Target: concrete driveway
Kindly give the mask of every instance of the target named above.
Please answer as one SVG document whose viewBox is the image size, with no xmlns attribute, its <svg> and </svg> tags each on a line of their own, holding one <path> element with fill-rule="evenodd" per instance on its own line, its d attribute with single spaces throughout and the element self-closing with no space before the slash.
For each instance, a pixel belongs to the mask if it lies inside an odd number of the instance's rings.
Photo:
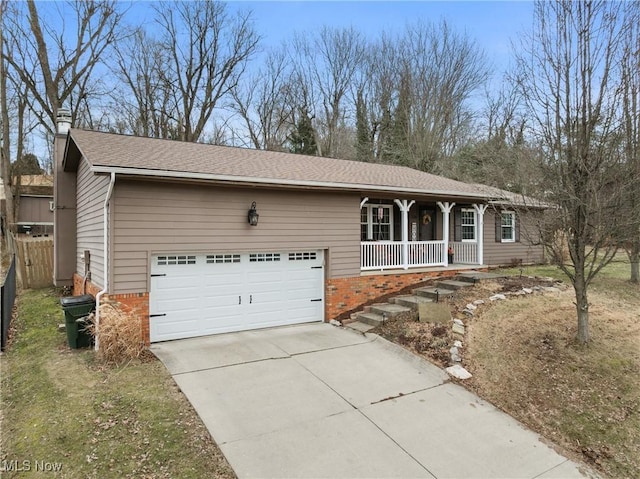
<svg viewBox="0 0 640 479">
<path fill-rule="evenodd" d="M 323 324 L 313 324 L 229 334 L 155 344 L 151 349 L 161 359 L 204 422 L 239 478 L 362 478 L 385 477 L 418 478 L 584 478 L 576 464 L 561 456 L 512 418 L 458 385 L 448 382 L 447 374 L 430 363 L 381 338 Z"/>
</svg>

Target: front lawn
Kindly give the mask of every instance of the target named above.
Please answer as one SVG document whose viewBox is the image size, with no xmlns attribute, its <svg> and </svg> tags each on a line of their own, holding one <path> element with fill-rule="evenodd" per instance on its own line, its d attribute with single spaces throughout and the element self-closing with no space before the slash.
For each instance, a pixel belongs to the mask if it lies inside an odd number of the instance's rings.
<svg viewBox="0 0 640 479">
<path fill-rule="evenodd" d="M 41 477 L 43 468 L 49 471 L 60 469 L 53 477 L 70 478 L 134 477 L 139 478 L 234 478 L 234 474 L 204 426 L 161 363 L 150 356 L 144 361 L 133 361 L 121 367 L 107 367 L 96 361 L 93 350 L 71 350 L 67 347 L 65 334 L 57 331 L 57 324 L 64 322 L 57 294 L 52 290 L 25 291 L 19 299 L 15 336 L 11 345 L 1 359 L 2 375 L 2 424 L 0 468 L 4 469 L 2 477 Z"/>
</svg>

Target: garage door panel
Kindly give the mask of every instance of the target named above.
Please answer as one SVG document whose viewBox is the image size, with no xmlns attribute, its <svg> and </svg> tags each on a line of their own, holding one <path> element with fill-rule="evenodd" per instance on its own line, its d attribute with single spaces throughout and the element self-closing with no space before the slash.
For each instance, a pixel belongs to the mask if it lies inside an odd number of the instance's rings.
<svg viewBox="0 0 640 479">
<path fill-rule="evenodd" d="M 278 252 L 184 255 L 162 255 L 164 264 L 160 264 L 160 256 L 152 258 L 150 302 L 150 329 L 152 342 L 196 336 L 323 320 L 324 304 L 317 300 L 323 300 L 324 273 L 322 251 L 287 253 Z"/>
</svg>

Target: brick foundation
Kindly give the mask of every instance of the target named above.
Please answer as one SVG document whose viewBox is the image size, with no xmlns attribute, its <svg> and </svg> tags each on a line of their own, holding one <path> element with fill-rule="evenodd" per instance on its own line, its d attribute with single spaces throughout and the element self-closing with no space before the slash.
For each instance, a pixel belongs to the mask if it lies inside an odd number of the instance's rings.
<svg viewBox="0 0 640 479">
<path fill-rule="evenodd" d="M 389 274 L 379 274 L 331 279 L 327 280 L 325 287 L 325 320 L 329 321 L 343 313 L 354 309 L 365 303 L 383 295 L 396 292 L 410 285 L 432 279 L 445 278 L 454 276 L 460 271 L 454 270 L 422 271 L 421 272 Z M 132 312 L 139 318 L 143 337 L 146 345 L 150 345 L 149 320 L 149 292 L 133 293 L 106 295 L 102 298 L 121 303 L 128 310 Z M 82 286 L 83 280 L 82 276 L 75 274 L 73 294 L 77 295 L 87 293 L 95 296 L 102 289 L 88 281 L 86 283 L 84 292 Z M 487 269 L 478 269 L 482 271 Z"/>
<path fill-rule="evenodd" d="M 106 294 L 101 298 L 104 300 L 114 301 L 121 304 L 124 310 L 130 312 L 139 319 L 142 332 L 142 336 L 147 346 L 150 344 L 149 321 L 149 295 L 147 291 L 143 293 Z M 74 273 L 74 281 L 73 294 L 78 295 L 87 293 L 96 296 L 102 288 L 95 285 L 87 280 L 84 292 L 82 287 L 83 281 L 83 277 Z"/>
<path fill-rule="evenodd" d="M 410 285 L 432 279 L 451 277 L 460 272 L 456 270 L 440 270 L 434 271 L 408 273 L 365 275 L 361 276 L 332 279 L 327 280 L 325 288 L 325 320 L 333 319 L 343 313 L 354 309 L 365 303 L 383 295 L 396 292 Z"/>
</svg>

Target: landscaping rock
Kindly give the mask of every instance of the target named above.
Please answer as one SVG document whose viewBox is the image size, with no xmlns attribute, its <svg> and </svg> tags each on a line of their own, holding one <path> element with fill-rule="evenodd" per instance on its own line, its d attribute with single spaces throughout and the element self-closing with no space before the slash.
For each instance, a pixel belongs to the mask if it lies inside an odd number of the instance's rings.
<svg viewBox="0 0 640 479">
<path fill-rule="evenodd" d="M 478 306 L 486 303 L 485 302 L 485 301 L 481 299 L 477 300 L 476 300 L 472 303 L 477 306 Z"/>
<path fill-rule="evenodd" d="M 473 311 L 465 308 L 463 311 L 463 313 L 464 313 L 468 316 L 472 316 L 474 315 Z"/>
<path fill-rule="evenodd" d="M 465 331 L 465 327 L 460 325 L 461 324 L 454 323 L 452 329 L 453 332 L 459 334 L 464 335 Z"/>
<path fill-rule="evenodd" d="M 454 377 L 462 380 L 471 378 L 472 376 L 467 370 L 457 363 L 456 365 L 446 368 L 445 371 L 450 375 Z"/>
<path fill-rule="evenodd" d="M 560 293 L 561 291 L 559 288 L 555 287 L 543 287 L 543 289 L 545 292 L 554 293 Z"/>
<path fill-rule="evenodd" d="M 331 319 L 330 322 L 331 325 L 341 327 L 342 325 L 342 323 L 334 319 Z"/>
<path fill-rule="evenodd" d="M 458 348 L 462 348 L 463 346 L 463 345 L 462 341 L 458 340 L 457 340 L 455 341 L 454 342 L 454 346 Z"/>
<path fill-rule="evenodd" d="M 464 307 L 467 309 L 471 311 L 473 311 L 477 309 L 477 306 L 473 304 L 469 303 Z"/>
<path fill-rule="evenodd" d="M 522 291 L 527 294 L 531 294 L 533 293 L 533 289 L 529 288 L 523 288 Z"/>
<path fill-rule="evenodd" d="M 459 354 L 459 350 L 456 346 L 452 346 L 449 351 L 452 356 L 454 355 L 458 355 Z"/>
<path fill-rule="evenodd" d="M 453 319 L 453 322 L 456 324 L 460 324 L 458 325 L 464 326 L 464 322 L 462 320 L 458 319 Z"/>
<path fill-rule="evenodd" d="M 491 302 L 492 301 L 501 300 L 506 300 L 506 296 L 503 294 L 495 294 L 489 298 Z"/>
</svg>

